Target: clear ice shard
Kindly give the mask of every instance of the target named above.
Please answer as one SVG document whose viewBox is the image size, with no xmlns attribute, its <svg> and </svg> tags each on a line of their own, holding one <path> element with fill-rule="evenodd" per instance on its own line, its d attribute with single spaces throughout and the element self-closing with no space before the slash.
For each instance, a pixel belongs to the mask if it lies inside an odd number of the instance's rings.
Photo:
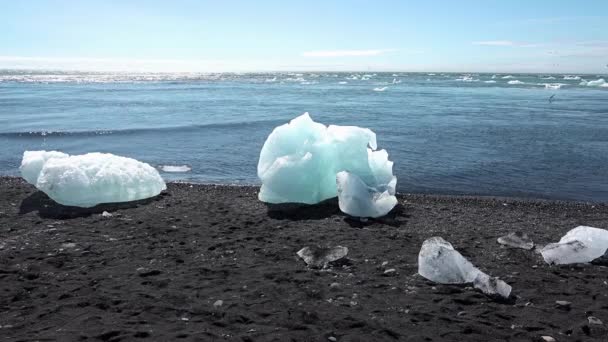
<svg viewBox="0 0 608 342">
<path fill-rule="evenodd" d="M 353 126 L 328 126 L 315 122 L 305 113 L 286 124 L 276 127 L 266 140 L 260 153 L 257 171 L 262 184 L 259 195 L 261 201 L 269 203 L 296 203 L 315 204 L 338 195 L 337 173 L 344 171 L 356 176 L 367 188 L 375 189 L 380 193 L 388 192 L 391 196 L 395 194 L 396 180 L 392 172 L 393 162 L 388 160 L 388 153 L 384 150 L 377 150 L 376 135 L 370 129 Z M 353 216 L 365 217 L 364 212 L 352 212 Z"/>
<path fill-rule="evenodd" d="M 497 278 L 488 275 L 481 271 L 454 249 L 452 245 L 441 237 L 433 237 L 426 240 L 423 244 L 419 253 L 418 262 L 418 273 L 425 278 L 437 283 L 446 284 L 456 284 L 473 283 L 474 287 L 489 295 L 499 295 L 505 298 L 509 297 L 511 291 L 511 287 L 503 281 Z"/>
<path fill-rule="evenodd" d="M 20 169 L 24 178 L 55 201 L 63 205 L 83 207 L 92 207 L 98 204 L 124 202 L 144 199 L 158 195 L 161 191 L 166 189 L 166 185 L 156 169 L 148 164 L 129 158 L 103 153 L 92 153 L 71 156 L 58 152 L 34 151 L 26 151 Z"/>
<path fill-rule="evenodd" d="M 545 261 L 549 264 L 561 264 L 584 263 L 588 263 L 601 258 L 605 255 L 608 249 L 608 230 L 585 226 L 578 226 L 570 231 L 561 238 L 559 242 L 549 244 L 542 248 L 541 253 Z"/>
<path fill-rule="evenodd" d="M 500 244 L 515 248 L 519 248 L 529 250 L 533 249 L 534 245 L 533 241 L 529 238 L 527 234 L 520 232 L 513 232 L 506 235 L 498 238 L 497 241 Z"/>
<path fill-rule="evenodd" d="M 302 258 L 309 267 L 320 268 L 326 267 L 331 263 L 345 258 L 348 253 L 348 247 L 336 246 L 331 248 L 309 247 L 305 247 L 298 251 L 297 255 Z"/>
</svg>

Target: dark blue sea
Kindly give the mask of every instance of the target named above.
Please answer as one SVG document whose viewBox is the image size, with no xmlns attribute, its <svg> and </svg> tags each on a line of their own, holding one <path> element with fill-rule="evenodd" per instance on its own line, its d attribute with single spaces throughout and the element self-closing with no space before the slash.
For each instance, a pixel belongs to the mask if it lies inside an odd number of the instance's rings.
<svg viewBox="0 0 608 342">
<path fill-rule="evenodd" d="M 272 128 L 308 111 L 314 120 L 326 124 L 356 125 L 370 128 L 377 133 L 379 147 L 389 151 L 400 192 L 509 196 L 594 201 L 608 201 L 608 87 L 606 75 L 449 74 L 435 73 L 276 73 L 254 74 L 154 74 L 0 71 L 0 174 L 17 176 L 23 150 L 58 150 L 73 154 L 99 151 L 132 157 L 157 167 L 186 165 L 192 170 L 185 172 L 161 172 L 165 179 L 207 183 L 257 184 L 256 167 L 260 149 Z"/>
</svg>

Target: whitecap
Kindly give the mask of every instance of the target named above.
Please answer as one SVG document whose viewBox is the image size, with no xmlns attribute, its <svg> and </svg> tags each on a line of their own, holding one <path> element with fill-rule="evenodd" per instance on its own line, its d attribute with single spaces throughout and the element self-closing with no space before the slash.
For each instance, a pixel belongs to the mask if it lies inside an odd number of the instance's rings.
<svg viewBox="0 0 608 342">
<path fill-rule="evenodd" d="M 185 165 L 162 165 L 158 168 L 164 172 L 173 173 L 179 173 L 188 172 L 192 170 L 191 166 Z"/>
<path fill-rule="evenodd" d="M 539 83 L 539 85 L 543 85 L 545 88 L 546 89 L 561 89 L 561 87 L 565 86 L 568 84 L 560 83 Z"/>
<path fill-rule="evenodd" d="M 377 87 L 373 89 L 373 91 L 380 92 L 386 91 L 385 90 L 389 87 Z"/>
<path fill-rule="evenodd" d="M 502 79 L 510 79 L 515 77 L 511 75 L 505 75 L 507 76 L 503 76 Z"/>
<path fill-rule="evenodd" d="M 542 77 L 541 79 L 547 80 L 551 80 L 556 79 L 556 78 L 552 76 L 547 76 L 549 77 Z"/>
<path fill-rule="evenodd" d="M 583 86 L 587 86 L 591 87 L 595 86 L 600 87 L 608 87 L 608 85 L 603 78 L 601 78 L 597 80 L 587 81 L 581 81 L 579 85 Z"/>
<path fill-rule="evenodd" d="M 338 82 L 338 84 L 348 84 L 348 82 L 346 81 L 342 81 Z"/>
<path fill-rule="evenodd" d="M 484 81 L 484 83 L 496 83 L 496 81 L 494 80 L 486 80 L 488 81 Z"/>
<path fill-rule="evenodd" d="M 579 80 L 582 78 L 579 76 L 574 76 L 566 75 L 562 78 L 565 80 Z"/>
<path fill-rule="evenodd" d="M 519 85 L 524 84 L 524 82 L 517 80 L 512 80 L 508 82 L 508 84 L 513 85 Z"/>
</svg>

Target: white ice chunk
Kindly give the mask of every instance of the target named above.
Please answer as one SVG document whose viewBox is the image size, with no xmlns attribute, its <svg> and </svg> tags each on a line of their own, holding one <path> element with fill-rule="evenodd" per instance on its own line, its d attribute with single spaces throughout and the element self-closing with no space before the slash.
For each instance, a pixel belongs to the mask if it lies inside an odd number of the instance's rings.
<svg viewBox="0 0 608 342">
<path fill-rule="evenodd" d="M 504 245 L 515 248 L 519 248 L 523 249 L 530 250 L 534 248 L 534 244 L 527 234 L 522 232 L 512 232 L 507 235 L 499 237 L 497 240 L 498 243 Z"/>
<path fill-rule="evenodd" d="M 306 112 L 289 123 L 275 128 L 268 137 L 261 151 L 258 166 L 258 175 L 262 182 L 259 197 L 261 201 L 269 203 L 299 203 L 314 204 L 337 196 L 336 174 L 344 170 L 359 177 L 366 186 L 377 189 L 381 192 L 388 191 L 393 196 L 395 192 L 396 180 L 392 172 L 393 163 L 388 160 L 388 153 L 384 150 L 377 151 L 376 134 L 369 129 L 353 126 L 327 126 L 314 122 Z"/>
<path fill-rule="evenodd" d="M 63 156 L 59 158 L 48 158 L 44 163 L 35 184 L 38 189 L 44 192 L 52 199 L 61 204 L 82 207 L 91 207 L 103 203 L 110 203 L 125 202 L 143 199 L 158 195 L 161 191 L 166 189 L 166 185 L 156 169 L 149 165 L 130 158 L 101 153 L 89 153 L 84 155 L 68 156 Z M 24 153 L 24 159 L 28 153 Z"/>
<path fill-rule="evenodd" d="M 511 287 L 500 279 L 491 277 L 481 271 L 454 249 L 452 245 L 441 237 L 433 237 L 426 240 L 423 244 L 419 253 L 418 262 L 418 273 L 422 276 L 434 282 L 445 284 L 456 284 L 471 283 L 483 292 L 490 295 L 498 294 L 506 298 L 510 296 Z"/>
<path fill-rule="evenodd" d="M 349 215 L 357 217 L 380 217 L 386 215 L 397 203 L 396 197 L 390 193 L 387 189 L 383 191 L 380 189 L 369 187 L 356 175 L 345 171 L 337 173 L 337 179 L 339 206 L 341 211 Z"/>
<path fill-rule="evenodd" d="M 61 152 L 55 151 L 24 151 L 23 157 L 20 169 L 22 177 L 29 183 L 33 185 L 36 185 L 39 176 L 44 164 L 48 160 L 52 158 L 66 158 L 70 155 Z"/>
<path fill-rule="evenodd" d="M 584 226 L 578 226 L 570 231 L 560 239 L 559 243 L 552 243 L 545 246 L 541 251 L 542 256 L 547 263 L 552 264 L 588 263 L 603 256 L 608 251 L 608 230 Z"/>
</svg>

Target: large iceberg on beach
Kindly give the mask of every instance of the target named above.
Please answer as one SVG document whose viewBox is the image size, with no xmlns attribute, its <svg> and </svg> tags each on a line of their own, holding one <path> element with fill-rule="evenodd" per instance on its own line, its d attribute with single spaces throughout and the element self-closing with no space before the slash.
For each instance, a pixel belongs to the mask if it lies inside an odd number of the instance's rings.
<svg viewBox="0 0 608 342">
<path fill-rule="evenodd" d="M 257 171 L 262 183 L 259 195 L 261 201 L 269 203 L 298 203 L 313 204 L 338 196 L 338 173 L 344 171 L 358 178 L 357 184 L 361 183 L 370 191 L 380 193 L 388 192 L 394 199 L 396 180 L 392 173 L 393 162 L 388 160 L 388 153 L 384 150 L 377 150 L 376 135 L 370 129 L 353 126 L 327 126 L 314 122 L 306 112 L 287 124 L 276 127 L 266 140 L 261 151 Z M 367 217 L 374 211 L 354 211 L 347 213 L 354 216 Z M 340 201 L 349 201 L 351 197 L 343 196 Z"/>
<path fill-rule="evenodd" d="M 608 230 L 585 226 L 579 226 L 567 232 L 558 243 L 552 243 L 545 246 L 541 251 L 542 256 L 547 263 L 554 264 L 589 263 L 605 255 L 608 251 Z"/>
<path fill-rule="evenodd" d="M 499 295 L 505 298 L 509 298 L 511 291 L 511 286 L 496 277 L 491 277 L 477 268 L 457 251 L 453 247 L 449 242 L 440 237 L 433 237 L 424 241 L 419 253 L 418 262 L 418 273 L 425 278 L 437 283 L 446 284 L 457 284 L 472 283 L 474 287 L 489 295 Z"/>
<path fill-rule="evenodd" d="M 35 186 L 57 202 L 64 205 L 83 207 L 92 207 L 98 204 L 134 201 L 155 196 L 166 189 L 166 185 L 156 169 L 148 164 L 140 162 L 134 159 L 103 153 L 93 153 L 71 156 L 57 151 L 25 151 L 20 169 L 24 179 Z"/>
</svg>

